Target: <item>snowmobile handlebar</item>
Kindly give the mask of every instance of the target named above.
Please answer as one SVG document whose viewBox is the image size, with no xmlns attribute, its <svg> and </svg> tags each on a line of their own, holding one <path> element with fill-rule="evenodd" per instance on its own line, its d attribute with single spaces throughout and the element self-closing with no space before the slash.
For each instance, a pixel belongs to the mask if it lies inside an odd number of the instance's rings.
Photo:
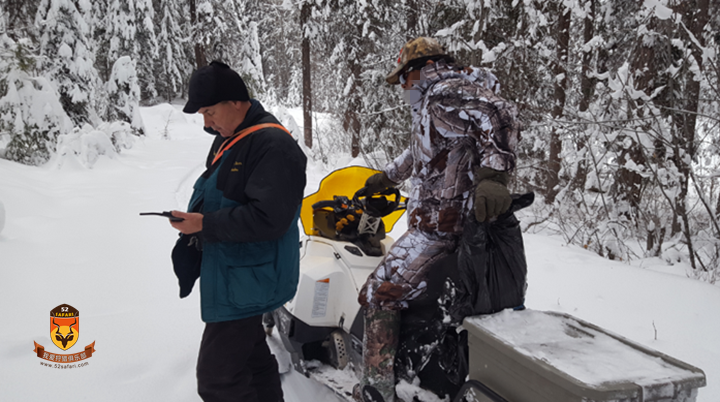
<svg viewBox="0 0 720 402">
<path fill-rule="evenodd" d="M 401 196 L 399 190 L 395 188 L 387 188 L 378 193 L 372 194 L 368 194 L 366 187 L 361 187 L 353 196 L 351 200 L 343 196 L 334 196 L 334 200 L 326 200 L 317 202 L 312 205 L 313 210 L 327 208 L 331 208 L 337 213 L 341 212 L 349 208 L 359 208 L 370 216 L 375 217 L 383 217 L 397 210 L 402 210 L 406 208 L 405 203 L 401 203 Z M 389 195 L 393 200 L 388 200 Z"/>
<path fill-rule="evenodd" d="M 367 212 L 370 216 L 377 217 L 383 217 L 397 210 L 405 209 L 405 206 L 401 204 L 401 196 L 399 190 L 394 187 L 389 187 L 377 193 L 372 194 L 368 194 L 367 187 L 362 187 L 353 195 L 353 203 L 362 206 L 362 209 Z M 389 201 L 387 196 L 394 196 L 392 201 Z M 374 197 L 378 195 L 381 197 Z"/>
</svg>

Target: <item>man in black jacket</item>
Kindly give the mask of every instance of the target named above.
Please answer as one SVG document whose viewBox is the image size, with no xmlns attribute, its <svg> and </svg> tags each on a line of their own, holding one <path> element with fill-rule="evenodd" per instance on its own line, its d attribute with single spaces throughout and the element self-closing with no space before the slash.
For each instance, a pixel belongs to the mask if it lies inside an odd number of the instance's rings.
<svg viewBox="0 0 720 402">
<path fill-rule="evenodd" d="M 196 279 L 200 276 L 202 320 L 206 322 L 197 364 L 198 392 L 204 401 L 278 402 L 283 400 L 277 363 L 267 346 L 261 320 L 262 314 L 278 308 L 294 296 L 299 274 L 299 235 L 297 222 L 306 181 L 306 158 L 289 132 L 256 100 L 250 99 L 244 83 L 238 74 L 223 63 L 215 62 L 194 72 L 190 82 L 189 98 L 183 112 L 203 114 L 205 131 L 217 135 L 206 161 L 207 169 L 196 182 L 187 213 L 173 211 L 173 215 L 185 220 L 170 223 L 185 236 L 197 240 L 178 241 L 173 259 L 180 283 L 182 298 L 189 293 Z M 198 242 L 202 243 L 202 256 L 197 259 L 199 267 L 181 260 L 178 249 Z"/>
</svg>

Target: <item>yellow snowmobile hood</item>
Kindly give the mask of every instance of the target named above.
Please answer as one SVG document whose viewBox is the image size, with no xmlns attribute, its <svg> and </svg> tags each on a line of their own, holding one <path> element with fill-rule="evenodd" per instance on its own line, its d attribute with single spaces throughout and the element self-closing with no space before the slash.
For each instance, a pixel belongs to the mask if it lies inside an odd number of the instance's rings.
<svg viewBox="0 0 720 402">
<path fill-rule="evenodd" d="M 351 166 L 345 168 L 339 169 L 332 172 L 324 178 L 320 183 L 318 191 L 304 198 L 302 205 L 300 216 L 304 231 L 308 235 L 319 235 L 318 231 L 313 228 L 313 212 L 312 205 L 320 201 L 333 200 L 333 196 L 346 196 L 351 199 L 357 190 L 364 187 L 367 178 L 380 171 L 365 167 L 359 166 Z M 398 210 L 382 218 L 385 228 L 386 233 L 391 232 L 395 223 L 404 214 L 405 210 Z M 401 197 L 401 202 L 406 202 L 406 197 Z"/>
</svg>

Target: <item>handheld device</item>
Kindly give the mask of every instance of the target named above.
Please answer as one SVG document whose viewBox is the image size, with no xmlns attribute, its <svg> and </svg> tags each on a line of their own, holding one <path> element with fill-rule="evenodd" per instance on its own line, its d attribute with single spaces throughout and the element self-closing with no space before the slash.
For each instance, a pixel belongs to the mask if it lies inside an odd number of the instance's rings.
<svg viewBox="0 0 720 402">
<path fill-rule="evenodd" d="M 176 217 L 171 214 L 172 213 L 168 211 L 164 211 L 162 212 L 144 212 L 140 213 L 141 216 L 145 216 L 152 215 L 166 217 L 170 219 L 170 221 L 177 222 L 185 221 L 184 220 L 184 218 Z"/>
</svg>

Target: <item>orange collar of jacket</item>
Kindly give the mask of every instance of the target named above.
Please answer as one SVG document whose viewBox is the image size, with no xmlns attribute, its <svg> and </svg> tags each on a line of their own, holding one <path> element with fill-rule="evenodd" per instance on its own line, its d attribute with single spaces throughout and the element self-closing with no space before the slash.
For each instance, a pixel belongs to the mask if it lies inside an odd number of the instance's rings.
<svg viewBox="0 0 720 402">
<path fill-rule="evenodd" d="M 274 127 L 282 130 L 291 135 L 291 134 L 286 128 L 279 124 L 271 123 L 264 123 L 249 127 L 239 132 L 225 140 L 216 154 L 213 160 L 211 165 L 213 165 L 222 157 L 223 153 L 231 148 L 239 141 L 243 138 L 252 133 L 261 129 Z"/>
</svg>

